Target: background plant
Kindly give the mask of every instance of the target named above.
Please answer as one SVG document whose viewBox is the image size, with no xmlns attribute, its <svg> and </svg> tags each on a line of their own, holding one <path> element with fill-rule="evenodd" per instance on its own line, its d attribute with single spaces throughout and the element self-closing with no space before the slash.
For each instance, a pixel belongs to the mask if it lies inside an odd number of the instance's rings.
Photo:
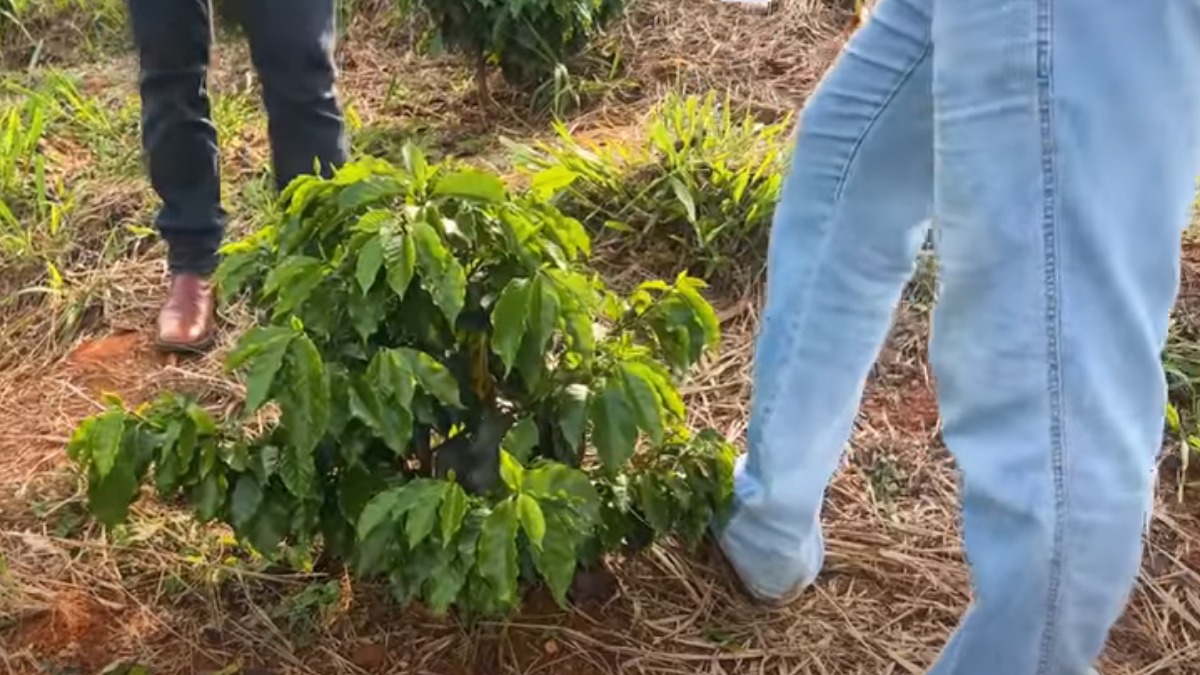
<svg viewBox="0 0 1200 675">
<path fill-rule="evenodd" d="M 428 14 L 435 29 L 437 42 L 468 57 L 476 67 L 476 81 L 482 100 L 490 100 L 487 82 L 487 66 L 498 66 L 507 81 L 531 91 L 558 82 L 560 89 L 566 75 L 566 66 L 609 21 L 619 16 L 623 8 L 623 0 L 576 0 L 572 2 L 561 0 L 403 0 L 405 6 L 418 9 Z"/>
<path fill-rule="evenodd" d="M 564 125 L 557 125 L 559 142 L 518 149 L 518 163 L 531 175 L 532 186 L 565 212 L 597 231 L 607 228 L 629 237 L 628 244 L 642 252 L 656 240 L 666 238 L 685 247 L 687 260 L 696 262 L 705 276 L 713 276 L 725 263 L 762 259 L 771 217 L 781 189 L 787 158 L 786 137 L 791 127 L 790 118 L 764 125 L 752 115 L 735 116 L 730 100 L 711 93 L 704 97 L 671 95 L 652 113 L 643 144 L 613 142 L 593 147 L 574 139 Z M 672 247 L 672 258 L 678 259 L 678 247 Z"/>
<path fill-rule="evenodd" d="M 349 562 L 360 575 L 385 577 L 400 601 L 420 599 L 439 612 L 454 604 L 483 614 L 504 612 L 518 603 L 520 580 L 541 580 L 563 603 L 578 565 L 594 565 L 606 551 L 644 546 L 657 537 L 678 534 L 695 543 L 730 498 L 733 449 L 712 432 L 691 433 L 684 425 L 686 411 L 675 384 L 718 340 L 717 320 L 694 278 L 645 282 L 626 298 L 614 294 L 580 264 L 591 248 L 583 226 L 532 196 L 510 195 L 494 175 L 431 165 L 410 148 L 403 170 L 374 159 L 348 165 L 330 180 L 300 178 L 287 190 L 284 217 L 229 247 L 218 278 L 226 295 L 246 291 L 261 320 L 228 356 L 228 366 L 247 375 L 244 414 L 218 421 L 195 403 L 174 394 L 131 411 L 114 400 L 107 411 L 82 423 L 68 451 L 87 473 L 89 504 L 101 521 L 120 524 L 148 474 L 163 497 L 182 495 L 202 520 L 223 520 L 255 550 L 269 556 L 281 544 L 323 547 L 326 555 Z M 263 433 L 247 433 L 249 416 L 266 421 Z"/>
</svg>

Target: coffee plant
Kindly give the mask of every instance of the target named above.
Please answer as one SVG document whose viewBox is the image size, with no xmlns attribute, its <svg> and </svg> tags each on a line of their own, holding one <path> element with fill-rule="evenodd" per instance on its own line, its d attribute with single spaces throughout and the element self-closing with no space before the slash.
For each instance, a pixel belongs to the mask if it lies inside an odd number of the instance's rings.
<svg viewBox="0 0 1200 675">
<path fill-rule="evenodd" d="M 443 45 L 466 55 L 476 67 L 476 83 L 483 99 L 488 100 L 487 66 L 498 66 L 507 81 L 527 89 L 534 89 L 554 80 L 565 68 L 565 64 L 585 47 L 588 41 L 623 10 L 623 0 L 403 0 L 408 4 L 422 10 L 430 17 L 439 40 Z"/>
<path fill-rule="evenodd" d="M 496 176 L 449 165 L 431 166 L 411 148 L 401 169 L 372 158 L 347 165 L 331 178 L 301 177 L 285 191 L 283 216 L 227 248 L 217 279 L 226 297 L 244 294 L 260 320 L 228 355 L 227 366 L 246 378 L 242 412 L 219 421 L 196 402 L 174 393 L 132 410 L 112 399 L 106 411 L 81 423 L 67 451 L 86 473 L 90 508 L 107 525 L 122 523 L 148 475 L 162 498 L 185 498 L 200 520 L 223 520 L 249 546 L 268 558 L 282 546 L 315 547 L 366 577 L 383 577 L 399 601 L 420 600 L 436 611 L 505 612 L 517 605 L 523 582 L 543 582 L 563 604 L 577 570 L 616 550 L 637 550 L 658 538 L 678 536 L 695 545 L 731 498 L 733 449 L 714 432 L 689 432 L 677 383 L 718 340 L 718 322 L 694 278 L 646 282 L 626 297 L 616 295 L 583 266 L 591 244 L 581 224 L 531 196 L 511 195 Z"/>
</svg>

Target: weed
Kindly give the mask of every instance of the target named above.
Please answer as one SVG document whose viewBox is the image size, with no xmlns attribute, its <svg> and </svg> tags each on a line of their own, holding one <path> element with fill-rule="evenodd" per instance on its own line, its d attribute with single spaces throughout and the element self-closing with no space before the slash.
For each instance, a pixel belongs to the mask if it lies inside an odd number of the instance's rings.
<svg viewBox="0 0 1200 675">
<path fill-rule="evenodd" d="M 1167 427 L 1177 445 L 1176 450 L 1178 461 L 1178 488 L 1177 497 L 1182 500 L 1187 489 L 1196 485 L 1190 475 L 1192 463 L 1200 463 L 1200 344 L 1186 323 L 1177 319 L 1172 321 L 1163 358 L 1169 393 L 1169 401 L 1166 413 Z"/>
<path fill-rule="evenodd" d="M 609 230 L 624 233 L 640 251 L 648 241 L 665 238 L 684 247 L 688 259 L 701 267 L 703 276 L 712 277 L 729 262 L 762 261 L 769 224 L 781 189 L 787 157 L 784 142 L 790 128 L 790 118 L 765 124 L 749 114 L 735 117 L 730 99 L 710 94 L 704 97 L 670 95 L 652 115 L 644 144 L 614 142 L 602 146 L 587 145 L 572 137 L 564 125 L 557 124 L 558 143 L 517 149 L 517 164 L 530 174 L 532 190 L 596 231 Z"/>
</svg>

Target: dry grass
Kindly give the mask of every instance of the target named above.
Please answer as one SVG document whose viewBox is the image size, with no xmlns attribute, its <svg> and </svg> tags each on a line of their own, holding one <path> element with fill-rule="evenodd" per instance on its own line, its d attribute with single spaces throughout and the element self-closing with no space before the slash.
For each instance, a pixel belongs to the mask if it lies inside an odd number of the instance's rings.
<svg viewBox="0 0 1200 675">
<path fill-rule="evenodd" d="M 85 339 L 71 344 L 35 337 L 48 316 L 19 307 L 1 321 L 30 324 L 0 349 L 21 348 L 0 375 L 0 673 L 95 672 L 117 659 L 135 658 L 161 673 L 202 673 L 238 663 L 270 673 L 684 674 L 921 674 L 935 658 L 970 597 L 968 579 L 960 551 L 956 483 L 951 460 L 940 444 L 937 414 L 924 353 L 927 331 L 921 306 L 904 309 L 870 385 L 847 460 L 830 488 L 826 519 L 830 557 L 823 577 L 798 605 L 780 612 L 761 612 L 740 599 L 720 566 L 701 553 L 659 547 L 636 559 L 612 561 L 617 594 L 564 614 L 538 590 L 512 622 L 468 625 L 394 607 L 379 588 L 324 574 L 280 571 L 246 555 L 221 528 L 198 526 L 180 510 L 147 499 L 138 505 L 128 530 L 106 534 L 83 514 L 80 482 L 65 468 L 61 448 L 74 424 L 109 390 L 138 401 L 164 389 L 187 389 L 219 408 L 243 393 L 220 371 L 220 355 L 246 321 L 237 308 L 225 310 L 221 349 L 202 359 L 174 363 L 153 354 L 148 338 L 163 273 L 159 252 L 138 250 L 92 275 L 97 309 Z M 570 121 L 576 128 L 603 136 L 635 127 L 659 91 L 668 87 L 728 89 L 767 115 L 793 107 L 812 86 L 841 43 L 846 14 L 807 0 L 793 0 L 768 17 L 706 0 L 640 0 L 618 39 L 639 93 L 599 101 Z M 494 140 L 501 134 L 525 139 L 543 128 L 518 116 L 495 123 L 473 106 L 465 73 L 454 61 L 431 61 L 396 51 L 393 36 L 369 35 L 368 27 L 355 27 L 345 45 L 343 90 L 364 122 L 427 132 L 444 152 L 470 152 L 486 163 L 500 163 Z M 1140 584 L 1105 656 L 1104 675 L 1200 674 L 1200 506 L 1175 504 L 1172 489 L 1162 489 Z M 686 387 L 694 420 L 741 439 L 746 426 L 752 349 L 762 290 L 752 274 L 715 297 L 725 333 L 723 350 Z M 225 162 L 230 184 L 257 174 L 265 157 L 262 131 L 247 130 Z M 233 48 L 220 58 L 214 81 L 218 91 L 247 86 L 244 52 Z M 600 259 L 601 266 L 615 287 L 631 284 L 648 272 L 626 260 Z M 1200 266 L 1188 265 L 1183 303 L 1200 303 Z M 299 597 L 312 588 L 330 589 L 332 599 L 305 611 Z"/>
</svg>

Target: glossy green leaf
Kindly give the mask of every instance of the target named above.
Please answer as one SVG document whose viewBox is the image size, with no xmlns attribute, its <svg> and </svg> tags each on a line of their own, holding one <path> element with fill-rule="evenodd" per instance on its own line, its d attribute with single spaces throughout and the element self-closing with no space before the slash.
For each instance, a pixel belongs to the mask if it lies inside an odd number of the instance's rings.
<svg viewBox="0 0 1200 675">
<path fill-rule="evenodd" d="M 230 518 L 235 529 L 241 530 L 249 524 L 257 514 L 263 499 L 263 492 L 257 479 L 250 473 L 246 473 L 238 477 L 230 502 Z"/>
<path fill-rule="evenodd" d="M 522 494 L 517 497 L 517 508 L 522 529 L 534 547 L 538 549 L 542 548 L 546 532 L 546 521 L 542 509 L 537 500 L 527 494 Z"/>
<path fill-rule="evenodd" d="M 401 486 L 380 492 L 367 502 L 360 515 L 356 525 L 358 538 L 363 541 L 377 528 L 395 518 L 395 514 L 405 487 Z"/>
<path fill-rule="evenodd" d="M 464 198 L 493 203 L 503 202 L 506 193 L 504 185 L 495 175 L 472 170 L 465 170 L 443 175 L 437 180 L 434 190 L 435 196 Z"/>
<path fill-rule="evenodd" d="M 534 281 L 530 292 L 527 324 L 528 328 L 524 340 L 532 341 L 533 349 L 540 353 L 544 353 L 552 337 L 559 318 L 561 305 L 558 293 L 553 283 L 543 276 L 539 275 Z"/>
<path fill-rule="evenodd" d="M 89 472 L 87 489 L 88 507 L 92 514 L 107 526 L 112 527 L 125 522 L 128 516 L 129 505 L 137 498 L 139 486 L 129 461 L 117 461 L 103 478 L 96 474 L 96 468 L 94 464 Z"/>
<path fill-rule="evenodd" d="M 376 388 L 386 399 L 390 399 L 393 403 L 406 409 L 411 409 L 417 378 L 412 361 L 419 360 L 404 350 L 381 349 L 372 360 L 367 375 L 370 385 Z"/>
<path fill-rule="evenodd" d="M 587 408 L 590 392 L 587 386 L 582 384 L 572 384 L 565 387 L 559 398 L 557 423 L 565 441 L 571 449 L 577 453 L 581 450 L 587 419 Z"/>
<path fill-rule="evenodd" d="M 227 370 L 231 372 L 240 369 L 282 337 L 292 338 L 294 332 L 290 327 L 286 326 L 253 327 L 242 336 L 226 358 L 225 365 Z"/>
<path fill-rule="evenodd" d="M 292 513 L 290 501 L 284 495 L 274 491 L 266 491 L 259 507 L 250 520 L 237 533 L 256 551 L 265 555 L 273 551 L 288 534 Z"/>
<path fill-rule="evenodd" d="M 422 389 L 436 398 L 442 403 L 447 406 L 460 409 L 464 407 L 460 398 L 458 382 L 446 367 L 427 353 L 411 349 L 402 348 L 395 351 L 404 358 Z"/>
<path fill-rule="evenodd" d="M 451 325 L 455 323 L 465 303 L 466 285 L 466 277 L 464 269 L 446 246 L 433 226 L 423 220 L 412 224 L 411 236 L 416 239 L 416 256 L 421 275 L 422 286 L 429 292 L 438 307 Z"/>
<path fill-rule="evenodd" d="M 387 274 L 387 282 L 394 293 L 401 298 L 405 297 L 416 271 L 417 252 L 416 245 L 412 237 L 398 228 L 383 228 L 380 235 Z"/>
<path fill-rule="evenodd" d="M 574 579 L 578 563 L 577 544 L 587 532 L 581 532 L 577 524 L 571 519 L 567 510 L 560 508 L 551 508 L 545 511 L 545 534 L 542 547 L 533 549 L 532 556 L 535 567 L 550 589 L 557 603 L 563 608 L 567 608 L 567 594 Z"/>
<path fill-rule="evenodd" d="M 351 415 L 366 424 L 382 439 L 387 446 L 400 456 L 407 455 L 412 436 L 413 422 L 411 411 L 397 404 L 394 398 L 388 399 L 386 403 L 376 394 L 376 390 L 366 381 L 356 378 L 351 381 L 350 392 L 350 409 Z"/>
<path fill-rule="evenodd" d="M 470 507 L 469 499 L 465 491 L 456 483 L 448 483 L 441 504 L 439 514 L 442 541 L 444 546 L 449 546 L 462 527 L 464 520 Z"/>
<path fill-rule="evenodd" d="M 502 480 L 509 490 L 516 492 L 521 491 L 525 471 L 521 464 L 514 456 L 507 452 L 502 451 L 500 454 L 500 475 Z"/>
<path fill-rule="evenodd" d="M 250 357 L 246 385 L 245 409 L 249 413 L 253 413 L 262 407 L 269 398 L 277 376 L 280 371 L 294 335 L 291 330 L 277 330 L 271 332 L 255 355 Z"/>
<path fill-rule="evenodd" d="M 638 426 L 645 431 L 656 445 L 661 444 L 664 436 L 663 406 L 656 389 L 647 378 L 654 376 L 633 364 L 622 364 L 620 371 L 622 380 Z"/>
<path fill-rule="evenodd" d="M 514 279 L 505 286 L 492 311 L 491 319 L 493 327 L 491 342 L 492 349 L 500 358 L 505 367 L 506 373 L 510 372 L 516 360 L 518 351 L 528 323 L 530 297 L 532 285 L 527 279 Z"/>
<path fill-rule="evenodd" d="M 203 522 L 211 521 L 221 515 L 225 502 L 227 486 L 227 481 L 224 475 L 216 472 L 209 472 L 197 486 L 193 488 L 190 497 L 190 501 L 199 519 Z"/>
<path fill-rule="evenodd" d="M 122 441 L 124 437 L 127 414 L 124 410 L 116 409 L 111 409 L 95 417 L 90 429 L 90 436 L 91 460 L 99 477 L 103 479 L 113 470 L 122 451 Z"/>
<path fill-rule="evenodd" d="M 439 574 L 431 578 L 426 600 L 431 610 L 437 613 L 444 612 L 453 603 L 458 600 L 475 565 L 479 536 L 479 527 L 464 527 L 458 543 L 446 553 L 453 556 L 448 566 Z"/>
<path fill-rule="evenodd" d="M 599 513 L 600 497 L 588 476 L 584 471 L 553 462 L 546 462 L 526 471 L 524 481 L 524 491 L 540 501 L 551 500 L 569 504 L 582 520 L 581 527 L 589 527 L 598 521 Z"/>
<path fill-rule="evenodd" d="M 519 421 L 509 429 L 502 444 L 503 449 L 514 457 L 519 463 L 523 464 L 531 458 L 533 450 L 539 440 L 539 431 L 536 421 L 530 416 Z"/>
<path fill-rule="evenodd" d="M 516 539 L 519 525 L 519 518 L 514 499 L 507 499 L 496 506 L 484 521 L 481 530 L 478 546 L 478 571 L 494 591 L 498 602 L 503 605 L 510 605 L 515 601 L 518 575 L 518 552 Z"/>
<path fill-rule="evenodd" d="M 422 490 L 422 494 L 409 511 L 406 526 L 407 542 L 409 549 L 415 549 L 433 531 L 439 509 L 451 483 L 436 481 L 431 481 L 423 485 L 429 486 Z"/>
<path fill-rule="evenodd" d="M 370 291 L 376 280 L 384 262 L 384 253 L 382 239 L 377 234 L 369 239 L 359 252 L 356 268 L 356 279 L 364 295 Z"/>
<path fill-rule="evenodd" d="M 589 416 L 592 426 L 592 438 L 602 463 L 606 470 L 612 473 L 619 471 L 633 454 L 637 438 L 637 426 L 632 408 L 621 384 L 618 380 L 612 379 L 607 382 L 602 391 L 592 397 L 590 405 Z"/>
<path fill-rule="evenodd" d="M 304 256 L 294 256 L 285 259 L 271 271 L 264 284 L 264 295 L 275 295 L 277 299 L 274 306 L 274 316 L 278 317 L 285 316 L 303 304 L 312 294 L 316 287 L 322 283 L 325 277 L 322 261 Z"/>
<path fill-rule="evenodd" d="M 314 343 L 305 334 L 297 334 L 290 342 L 285 360 L 286 383 L 281 389 L 278 397 L 282 412 L 282 424 L 286 428 L 291 442 L 304 454 L 311 454 L 327 430 L 331 414 L 331 400 L 329 384 L 322 358 Z"/>
</svg>

